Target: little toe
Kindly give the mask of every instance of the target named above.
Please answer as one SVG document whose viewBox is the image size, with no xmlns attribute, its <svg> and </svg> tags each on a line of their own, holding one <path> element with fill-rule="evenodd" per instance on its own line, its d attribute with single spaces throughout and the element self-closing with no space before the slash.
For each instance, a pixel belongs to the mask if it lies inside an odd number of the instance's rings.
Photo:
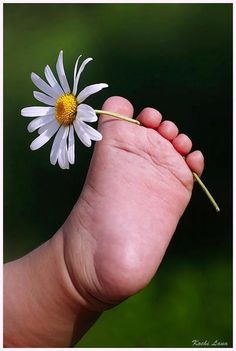
<svg viewBox="0 0 236 351">
<path fill-rule="evenodd" d="M 162 116 L 160 112 L 153 108 L 147 107 L 143 109 L 137 117 L 137 120 L 139 120 L 143 126 L 148 127 L 146 128 L 151 128 L 155 129 L 159 126 L 162 119 Z"/>
<path fill-rule="evenodd" d="M 184 134 L 180 133 L 182 134 L 177 135 L 177 136 L 172 142 L 173 145 L 177 152 L 178 152 L 183 155 L 185 155 L 189 153 L 192 147 L 192 142 L 188 136 Z"/>
<path fill-rule="evenodd" d="M 176 125 L 173 122 L 166 120 L 164 121 L 163 121 L 157 129 L 157 130 L 162 136 L 163 137 L 170 141 L 172 141 L 178 134 L 178 129 Z"/>
<path fill-rule="evenodd" d="M 187 155 L 187 156 L 185 160 L 189 167 L 192 171 L 198 174 L 198 176 L 201 176 L 202 173 L 204 168 L 204 159 L 203 154 L 199 151 L 195 151 Z"/>
</svg>

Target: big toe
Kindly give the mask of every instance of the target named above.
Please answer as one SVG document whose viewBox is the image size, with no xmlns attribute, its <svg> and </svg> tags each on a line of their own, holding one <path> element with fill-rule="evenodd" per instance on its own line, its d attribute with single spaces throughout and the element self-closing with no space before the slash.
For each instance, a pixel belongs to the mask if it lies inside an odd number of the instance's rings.
<svg viewBox="0 0 236 351">
<path fill-rule="evenodd" d="M 132 118 L 134 110 L 132 104 L 126 99 L 122 97 L 118 96 L 112 96 L 107 99 L 104 103 L 102 107 L 102 110 L 116 113 Z M 102 114 L 101 114 L 99 118 L 99 126 L 103 125 L 104 124 L 109 121 L 113 120 L 120 121 L 114 117 L 108 115 Z"/>
</svg>

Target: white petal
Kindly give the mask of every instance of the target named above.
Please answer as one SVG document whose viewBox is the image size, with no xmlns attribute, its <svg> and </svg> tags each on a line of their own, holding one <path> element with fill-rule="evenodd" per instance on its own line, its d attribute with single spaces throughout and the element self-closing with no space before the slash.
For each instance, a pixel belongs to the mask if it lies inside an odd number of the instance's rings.
<svg viewBox="0 0 236 351">
<path fill-rule="evenodd" d="M 60 144 L 58 156 L 58 163 L 61 169 L 65 169 L 65 168 L 62 155 L 64 152 L 64 144 Z"/>
<path fill-rule="evenodd" d="M 37 87 L 46 94 L 50 96 L 55 98 L 56 99 L 61 95 L 51 87 L 43 80 L 36 74 L 32 72 L 31 75 L 31 79 L 32 81 L 35 85 Z"/>
<path fill-rule="evenodd" d="M 69 169 L 69 165 L 68 156 L 67 146 L 66 143 L 63 142 L 63 145 L 61 147 L 61 153 L 59 153 L 58 162 L 61 168 L 64 169 Z"/>
<path fill-rule="evenodd" d="M 88 59 L 84 60 L 80 67 L 78 72 L 76 78 L 74 76 L 74 81 L 73 90 L 72 94 L 75 95 L 76 95 L 77 91 L 78 84 L 79 82 L 80 76 L 84 69 L 87 64 L 88 63 L 94 59 L 91 58 L 86 58 Z"/>
<path fill-rule="evenodd" d="M 48 64 L 44 69 L 45 76 L 49 84 L 54 90 L 58 92 L 59 95 L 63 95 L 64 93 L 64 92 L 59 84 L 52 71 Z"/>
<path fill-rule="evenodd" d="M 85 146 L 90 147 L 92 143 L 88 135 L 85 131 L 80 121 L 76 119 L 73 123 L 76 133 L 80 140 Z"/>
<path fill-rule="evenodd" d="M 66 165 L 65 169 L 69 169 L 69 165 L 68 154 L 68 150 L 66 145 L 65 155 L 66 163 Z"/>
<path fill-rule="evenodd" d="M 55 119 L 55 118 L 54 114 L 51 115 L 43 116 L 35 118 L 34 120 L 30 122 L 27 128 L 30 133 L 35 131 L 37 129 L 47 124 Z"/>
<path fill-rule="evenodd" d="M 97 121 L 98 118 L 93 108 L 86 104 L 79 104 L 78 108 L 77 109 L 77 118 L 78 118 L 83 121 L 88 122 L 93 122 Z"/>
<path fill-rule="evenodd" d="M 32 107 L 27 107 L 21 110 L 21 115 L 25 117 L 30 117 L 45 116 L 54 113 L 55 110 L 54 107 L 38 107 L 34 106 Z"/>
<path fill-rule="evenodd" d="M 60 81 L 62 87 L 65 93 L 70 93 L 70 88 L 65 74 L 63 62 L 63 51 L 61 50 L 59 54 L 56 66 L 58 77 Z"/>
<path fill-rule="evenodd" d="M 87 133 L 91 140 L 98 141 L 102 140 L 102 134 L 95 129 L 88 125 L 82 121 L 80 121 L 80 123 L 82 126 L 82 127 L 86 133 Z"/>
<path fill-rule="evenodd" d="M 62 125 L 58 131 L 53 142 L 52 149 L 51 147 L 50 160 L 51 164 L 54 165 L 56 164 L 58 157 L 59 149 L 63 136 L 66 132 L 66 128 Z"/>
<path fill-rule="evenodd" d="M 69 136 L 68 149 L 68 159 L 71 164 L 74 164 L 75 160 L 75 149 L 74 132 L 74 128 L 72 124 L 70 126 Z"/>
<path fill-rule="evenodd" d="M 77 75 L 77 70 L 79 59 L 80 59 L 82 55 L 80 55 L 77 59 L 75 64 L 74 71 L 74 83 Z M 74 88 L 73 89 L 74 91 Z"/>
<path fill-rule="evenodd" d="M 39 136 L 32 142 L 30 146 L 31 150 L 36 150 L 41 147 L 49 141 L 54 134 L 55 134 L 59 127 L 59 124 L 55 121 L 54 120 L 54 125 L 50 126 L 46 131 Z"/>
<path fill-rule="evenodd" d="M 40 92 L 34 91 L 33 94 L 35 98 L 36 99 L 41 102 L 47 105 L 54 106 L 55 106 L 55 104 L 56 100 L 54 98 L 50 97 L 49 96 L 45 94 Z"/>
<path fill-rule="evenodd" d="M 59 167 L 60 165 L 60 168 L 64 169 L 64 165 L 63 165 L 61 156 L 62 150 L 63 145 L 60 144 L 58 150 L 58 158 L 57 156 Z M 59 160 L 59 156 L 60 154 L 60 158 Z"/>
<path fill-rule="evenodd" d="M 104 88 L 108 87 L 108 85 L 104 83 L 98 83 L 100 84 L 95 84 L 88 86 L 81 91 L 77 97 L 77 101 L 80 103 L 86 99 L 88 97 L 93 94 L 98 92 Z"/>
<path fill-rule="evenodd" d="M 59 149 L 58 156 L 58 162 L 59 166 L 63 169 L 69 169 L 68 155 L 67 152 L 67 138 L 69 130 L 69 126 L 65 127 L 65 131 L 62 138 Z"/>
<path fill-rule="evenodd" d="M 54 122 L 58 123 L 56 119 L 55 120 L 55 116 L 54 119 L 50 122 L 49 122 L 38 129 L 38 133 L 41 134 L 53 125 L 54 125 Z"/>
</svg>

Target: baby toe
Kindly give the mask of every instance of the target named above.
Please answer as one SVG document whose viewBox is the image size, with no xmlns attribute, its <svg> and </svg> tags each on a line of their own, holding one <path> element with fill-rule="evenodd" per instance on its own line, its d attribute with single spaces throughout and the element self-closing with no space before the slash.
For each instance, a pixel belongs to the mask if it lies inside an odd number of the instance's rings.
<svg viewBox="0 0 236 351">
<path fill-rule="evenodd" d="M 179 134 L 172 142 L 173 145 L 177 152 L 178 152 L 183 155 L 185 155 L 189 153 L 192 147 L 192 142 L 188 136 L 184 134 Z"/>
<path fill-rule="evenodd" d="M 191 170 L 196 173 L 199 175 L 197 176 L 201 176 L 202 173 L 204 168 L 204 159 L 203 154 L 199 151 L 195 151 L 186 156 L 186 162 Z"/>
<path fill-rule="evenodd" d="M 159 125 L 162 119 L 162 116 L 160 112 L 153 108 L 147 107 L 143 109 L 137 117 L 137 120 L 139 120 L 143 126 L 147 127 L 148 128 L 152 128 L 156 129 Z"/>
<path fill-rule="evenodd" d="M 172 141 L 178 134 L 178 129 L 176 125 L 172 122 L 171 121 L 165 120 L 160 125 L 157 130 L 162 136 L 163 137 L 170 141 Z"/>
</svg>

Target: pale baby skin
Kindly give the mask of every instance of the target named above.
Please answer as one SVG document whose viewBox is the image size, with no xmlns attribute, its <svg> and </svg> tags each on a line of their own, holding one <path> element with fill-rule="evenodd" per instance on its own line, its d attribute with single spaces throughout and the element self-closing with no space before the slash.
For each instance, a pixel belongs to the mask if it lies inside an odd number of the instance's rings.
<svg viewBox="0 0 236 351">
<path fill-rule="evenodd" d="M 66 221 L 50 240 L 21 259 L 6 264 L 4 268 L 4 342 L 6 347 L 68 347 L 80 339 L 105 309 L 110 308 L 142 289 L 149 283 L 159 266 L 180 218 L 190 200 L 194 182 L 191 170 L 200 176 L 204 167 L 204 160 L 201 151 L 190 152 L 193 144 L 187 135 L 179 133 L 177 126 L 171 121 L 162 121 L 161 113 L 152 108 L 145 108 L 138 116 L 141 126 L 105 116 L 99 116 L 99 130 L 103 136 L 102 141 L 97 142 L 82 193 Z M 116 96 L 108 99 L 102 109 L 133 117 L 133 108 L 129 100 Z"/>
</svg>

